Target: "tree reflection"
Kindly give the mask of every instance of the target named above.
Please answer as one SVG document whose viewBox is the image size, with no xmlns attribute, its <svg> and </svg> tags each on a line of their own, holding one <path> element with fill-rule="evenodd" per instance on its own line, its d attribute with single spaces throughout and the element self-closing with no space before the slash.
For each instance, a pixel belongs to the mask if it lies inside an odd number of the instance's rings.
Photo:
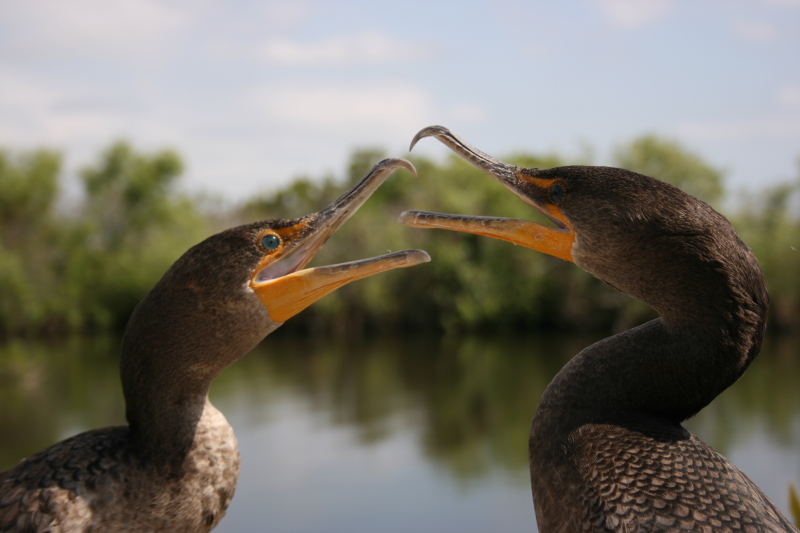
<svg viewBox="0 0 800 533">
<path fill-rule="evenodd" d="M 543 390 L 567 358 L 592 341 L 587 339 L 496 337 L 397 338 L 376 340 L 299 338 L 278 332 L 251 354 L 224 372 L 212 390 L 212 398 L 226 412 L 243 416 L 249 426 L 269 425 L 272 415 L 270 406 L 290 398 L 301 403 L 308 414 L 320 423 L 348 427 L 361 447 L 381 442 L 401 432 L 413 431 L 423 455 L 438 468 L 461 481 L 477 478 L 497 468 L 522 481 L 527 477 L 527 440 L 531 419 Z M 68 435 L 89 428 L 124 422 L 115 356 L 118 341 L 106 338 L 50 344 L 13 341 L 1 347 L 0 389 L 2 440 L 0 444 L 0 468 L 5 469 L 26 456 Z M 756 431 L 764 431 L 771 442 L 791 450 L 800 447 L 800 368 L 796 339 L 769 339 L 762 353 L 742 379 L 690 422 L 691 428 L 724 453 Z"/>
<path fill-rule="evenodd" d="M 588 339 L 493 337 L 423 338 L 325 341 L 312 339 L 300 340 L 287 336 L 268 341 L 253 357 L 267 374 L 274 394 L 291 394 L 303 401 L 314 415 L 326 423 L 349 426 L 363 446 L 391 437 L 394 431 L 414 430 L 419 436 L 419 445 L 429 459 L 459 479 L 469 479 L 499 467 L 516 476 L 527 476 L 527 442 L 531 419 L 545 387 L 567 359 L 592 341 Z M 800 362 L 796 356 L 797 341 L 789 338 L 769 339 L 763 352 L 743 378 L 688 424 L 712 445 L 724 452 L 759 430 L 766 431 L 769 439 L 791 450 L 800 444 L 798 429 L 800 422 Z M 219 391 L 225 395 L 228 386 L 242 385 L 230 375 Z M 266 379 L 251 379 L 262 395 Z M 234 371 L 243 375 L 253 372 L 242 365 Z"/>
</svg>

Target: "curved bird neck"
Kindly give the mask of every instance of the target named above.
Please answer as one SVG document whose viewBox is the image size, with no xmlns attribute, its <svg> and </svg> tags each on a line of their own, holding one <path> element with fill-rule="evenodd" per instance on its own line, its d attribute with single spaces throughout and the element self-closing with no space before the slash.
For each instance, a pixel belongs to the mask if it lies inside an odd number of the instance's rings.
<svg viewBox="0 0 800 533">
<path fill-rule="evenodd" d="M 650 304 L 660 312 L 659 318 L 632 329 L 597 342 L 574 357 L 553 380 L 545 392 L 540 407 L 542 414 L 557 413 L 567 425 L 595 422 L 662 420 L 677 424 L 696 413 L 739 378 L 759 351 L 766 325 L 767 295 L 761 271 L 751 252 L 736 239 L 739 246 L 726 248 L 726 259 L 713 260 L 724 256 L 720 251 L 682 263 L 659 258 L 659 279 L 636 279 L 634 273 L 625 280 L 635 279 L 629 287 L 620 287 Z"/>
<path fill-rule="evenodd" d="M 218 326 L 220 308 L 213 305 L 203 305 L 201 297 L 194 289 L 172 286 L 169 292 L 159 290 L 158 286 L 142 301 L 131 316 L 122 344 L 120 370 L 133 449 L 144 461 L 158 465 L 180 465 L 194 442 L 198 425 L 209 410 L 208 393 L 211 383 L 223 369 L 249 351 L 263 338 L 266 327 L 265 313 L 251 312 L 247 308 L 237 313 L 238 321 L 224 322 L 225 328 Z"/>
<path fill-rule="evenodd" d="M 662 319 L 656 319 L 633 329 L 602 340 L 586 348 L 569 361 L 548 386 L 540 404 L 539 413 L 554 416 L 567 432 L 585 423 L 634 423 L 649 419 L 678 423 L 701 409 L 739 377 L 743 369 L 739 363 L 742 359 L 741 354 L 723 347 L 721 343 L 703 335 L 708 332 L 668 328 Z"/>
<path fill-rule="evenodd" d="M 244 298 L 236 294 L 238 277 L 223 284 L 219 278 L 233 273 L 208 271 L 207 264 L 188 252 L 170 269 L 132 313 L 122 342 L 120 371 L 133 450 L 146 461 L 160 465 L 180 465 L 193 444 L 198 425 L 210 409 L 207 397 L 211 383 L 222 370 L 250 351 L 268 334 L 280 325 L 271 321 L 264 306 L 255 298 Z"/>
<path fill-rule="evenodd" d="M 166 354 L 156 354 L 144 352 L 128 353 L 123 348 L 122 376 L 126 402 L 126 416 L 128 420 L 132 442 L 135 452 L 146 462 L 161 467 L 179 467 L 190 450 L 195 439 L 198 426 L 209 407 L 208 392 L 211 380 L 187 379 L 180 370 L 164 363 L 173 358 Z"/>
</svg>

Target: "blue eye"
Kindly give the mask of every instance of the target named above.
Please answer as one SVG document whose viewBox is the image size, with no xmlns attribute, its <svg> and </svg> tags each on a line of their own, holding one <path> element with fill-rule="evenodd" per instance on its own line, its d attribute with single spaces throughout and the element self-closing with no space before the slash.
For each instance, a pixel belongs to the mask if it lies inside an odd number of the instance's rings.
<svg viewBox="0 0 800 533">
<path fill-rule="evenodd" d="M 556 181 L 549 189 L 549 197 L 551 202 L 556 205 L 560 203 L 563 199 L 566 193 L 566 192 L 562 184 Z"/>
<path fill-rule="evenodd" d="M 275 234 L 268 234 L 261 238 L 261 245 L 267 250 L 272 251 L 276 249 L 280 246 L 281 242 L 280 238 Z"/>
</svg>

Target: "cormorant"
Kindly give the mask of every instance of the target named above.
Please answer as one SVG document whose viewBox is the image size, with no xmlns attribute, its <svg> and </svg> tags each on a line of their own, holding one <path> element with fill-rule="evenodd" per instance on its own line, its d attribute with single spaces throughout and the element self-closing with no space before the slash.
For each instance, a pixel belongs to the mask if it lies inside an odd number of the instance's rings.
<svg viewBox="0 0 800 533">
<path fill-rule="evenodd" d="M 377 164 L 362 181 L 323 210 L 295 219 L 272 219 L 228 229 L 197 244 L 176 261 L 133 312 L 122 340 L 120 369 L 129 425 L 92 430 L 65 440 L 27 459 L 0 475 L 0 531 L 29 532 L 142 532 L 146 531 L 207 532 L 219 523 L 234 493 L 239 473 L 239 451 L 232 427 L 208 399 L 208 389 L 219 372 L 243 356 L 281 324 L 327 294 L 352 281 L 396 268 L 411 266 L 431 260 L 423 250 L 407 250 L 338 265 L 304 268 L 328 239 L 397 168 L 416 172 L 409 162 L 390 158 Z"/>
<path fill-rule="evenodd" d="M 534 504 L 540 532 L 551 532 L 797 531 L 745 474 L 681 425 L 740 377 L 759 351 L 765 330 L 768 298 L 761 269 L 750 249 L 741 241 L 731 224 L 709 205 L 664 182 L 623 169 L 597 166 L 568 166 L 546 169 L 520 168 L 498 161 L 463 142 L 443 126 L 431 126 L 418 132 L 411 144 L 432 135 L 471 163 L 487 171 L 528 204 L 544 213 L 556 227 L 546 227 L 526 220 L 410 211 L 400 216 L 405 223 L 415 227 L 448 229 L 504 239 L 574 263 L 599 279 L 651 305 L 660 317 L 587 347 L 568 362 L 546 388 L 534 418 L 528 446 Z"/>
</svg>

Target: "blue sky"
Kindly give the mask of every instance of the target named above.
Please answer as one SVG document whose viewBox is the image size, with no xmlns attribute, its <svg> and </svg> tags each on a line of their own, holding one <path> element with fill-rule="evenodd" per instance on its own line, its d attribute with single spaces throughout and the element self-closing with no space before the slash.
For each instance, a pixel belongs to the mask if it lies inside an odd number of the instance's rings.
<svg viewBox="0 0 800 533">
<path fill-rule="evenodd" d="M 487 152 L 500 155 L 518 151 L 557 151 L 578 156 L 585 144 L 594 147 L 598 163 L 608 163 L 614 147 L 642 133 L 655 132 L 678 140 L 728 172 L 730 189 L 750 188 L 795 177 L 800 149 L 800 0 L 682 1 L 673 0 L 497 1 L 272 1 L 140 0 L 4 0 L 0 5 L 0 146 L 15 148 L 49 146 L 65 151 L 68 176 L 87 163 L 114 138 L 127 137 L 143 149 L 175 147 L 189 163 L 183 186 L 191 191 L 209 191 L 236 200 L 280 185 L 299 174 L 341 173 L 353 147 L 381 146 L 401 157 L 415 131 L 429 124 L 444 124 Z M 436 143 L 420 143 L 419 152 L 442 158 L 446 150 Z"/>
</svg>

